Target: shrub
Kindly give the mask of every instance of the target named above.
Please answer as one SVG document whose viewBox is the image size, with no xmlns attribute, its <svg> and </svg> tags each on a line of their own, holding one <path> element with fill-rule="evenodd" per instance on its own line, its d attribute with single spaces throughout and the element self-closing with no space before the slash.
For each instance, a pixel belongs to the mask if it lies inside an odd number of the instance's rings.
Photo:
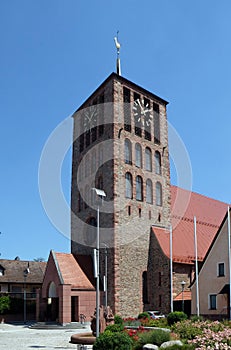
<svg viewBox="0 0 231 350">
<path fill-rule="evenodd" d="M 145 344 L 150 343 L 148 344 L 153 344 L 159 346 L 164 342 L 165 342 L 170 340 L 170 333 L 162 330 L 152 330 L 154 331 L 149 331 L 139 334 L 138 335 L 138 339 L 134 346 L 134 350 L 141 350 Z"/>
<path fill-rule="evenodd" d="M 10 300 L 9 296 L 1 296 L 0 299 L 0 314 L 4 313 L 5 311 L 10 309 Z"/>
<path fill-rule="evenodd" d="M 183 312 L 179 311 L 177 311 L 169 313 L 167 317 L 168 325 L 170 325 L 170 326 L 177 322 L 179 322 L 187 319 L 187 315 Z"/>
<path fill-rule="evenodd" d="M 127 333 L 123 332 L 118 332 L 104 331 L 106 332 L 100 334 L 93 346 L 93 350 L 132 350 L 132 346 L 133 342 L 132 340 Z"/>
<path fill-rule="evenodd" d="M 185 322 L 178 322 L 172 325 L 172 331 L 180 336 L 181 339 L 189 339 L 189 340 L 193 339 L 197 336 L 201 334 L 202 334 L 202 327 L 198 326 L 198 322 L 193 322 L 190 320 L 185 320 Z"/>
<path fill-rule="evenodd" d="M 111 324 L 113 325 L 108 325 L 105 330 L 106 331 L 116 332 L 120 332 L 120 331 L 124 330 L 124 328 L 123 324 Z"/>
<path fill-rule="evenodd" d="M 114 318 L 114 323 L 116 324 L 123 325 L 123 320 L 119 315 L 115 315 Z"/>
<path fill-rule="evenodd" d="M 138 315 L 138 319 L 141 319 L 146 318 L 150 319 L 150 314 L 149 316 L 148 312 L 143 312 Z"/>
</svg>

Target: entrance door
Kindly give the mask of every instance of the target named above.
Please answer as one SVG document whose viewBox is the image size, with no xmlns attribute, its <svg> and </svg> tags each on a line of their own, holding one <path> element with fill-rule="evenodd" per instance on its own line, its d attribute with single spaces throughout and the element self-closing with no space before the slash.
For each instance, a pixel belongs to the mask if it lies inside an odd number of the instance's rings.
<svg viewBox="0 0 231 350">
<path fill-rule="evenodd" d="M 74 322 L 78 322 L 79 320 L 79 297 L 77 296 L 72 296 L 71 299 L 71 321 Z"/>
</svg>

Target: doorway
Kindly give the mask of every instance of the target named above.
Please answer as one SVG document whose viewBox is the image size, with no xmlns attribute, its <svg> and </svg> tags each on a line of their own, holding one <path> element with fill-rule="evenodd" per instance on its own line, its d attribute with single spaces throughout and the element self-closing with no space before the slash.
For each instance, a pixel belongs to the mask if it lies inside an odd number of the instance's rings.
<svg viewBox="0 0 231 350">
<path fill-rule="evenodd" d="M 79 297 L 77 296 L 72 296 L 71 299 L 71 322 L 79 322 Z"/>
</svg>

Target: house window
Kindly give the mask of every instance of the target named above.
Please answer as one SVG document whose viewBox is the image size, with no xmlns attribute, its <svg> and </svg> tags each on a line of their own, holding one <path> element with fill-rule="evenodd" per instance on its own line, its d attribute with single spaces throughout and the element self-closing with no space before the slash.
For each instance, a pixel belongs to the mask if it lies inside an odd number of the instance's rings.
<svg viewBox="0 0 231 350">
<path fill-rule="evenodd" d="M 142 176 L 137 176 L 136 179 L 136 200 L 142 201 L 143 199 L 143 181 L 141 177 Z"/>
<path fill-rule="evenodd" d="M 125 194 L 126 198 L 132 198 L 132 177 L 131 173 L 127 172 L 125 175 Z"/>
<path fill-rule="evenodd" d="M 152 171 L 152 156 L 151 149 L 147 147 L 146 146 L 145 153 L 145 169 L 148 171 Z"/>
<path fill-rule="evenodd" d="M 212 310 L 216 310 L 217 306 L 217 302 L 216 301 L 217 295 L 215 294 L 210 294 L 209 297 L 209 309 Z"/>
<path fill-rule="evenodd" d="M 157 182 L 156 185 L 156 205 L 161 206 L 162 206 L 162 186 L 160 182 Z"/>
<path fill-rule="evenodd" d="M 123 90 L 123 98 L 124 106 L 123 104 L 124 114 L 124 130 L 130 132 L 131 132 L 131 116 L 130 99 L 130 90 L 124 87 Z"/>
<path fill-rule="evenodd" d="M 156 151 L 155 154 L 155 172 L 156 174 L 161 175 L 161 157 L 160 152 Z"/>
<path fill-rule="evenodd" d="M 138 143 L 136 143 L 135 146 L 135 164 L 136 166 L 141 168 L 142 166 L 142 152 L 141 145 Z"/>
<path fill-rule="evenodd" d="M 154 123 L 154 142 L 158 144 L 160 144 L 160 122 L 159 109 L 159 105 L 155 103 L 153 103 Z"/>
<path fill-rule="evenodd" d="M 139 103 L 140 99 L 140 95 L 136 93 L 134 93 L 134 106 L 133 108 L 134 112 L 135 130 L 135 134 L 140 137 L 142 136 L 142 128 L 141 111 L 140 105 Z"/>
<path fill-rule="evenodd" d="M 147 179 L 146 184 L 146 202 L 152 204 L 153 202 L 153 190 L 152 181 L 149 179 Z"/>
<path fill-rule="evenodd" d="M 128 164 L 132 164 L 132 148 L 131 143 L 129 139 L 125 139 L 125 163 Z"/>
<path fill-rule="evenodd" d="M 225 264 L 223 263 L 218 263 L 218 277 L 222 277 L 225 276 Z"/>
</svg>

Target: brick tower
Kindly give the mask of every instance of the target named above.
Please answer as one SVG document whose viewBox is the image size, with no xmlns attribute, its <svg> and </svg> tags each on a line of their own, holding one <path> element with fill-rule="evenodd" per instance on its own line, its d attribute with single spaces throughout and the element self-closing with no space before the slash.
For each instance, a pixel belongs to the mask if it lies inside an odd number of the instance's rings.
<svg viewBox="0 0 231 350">
<path fill-rule="evenodd" d="M 92 94 L 73 115 L 74 120 L 71 201 L 72 214 L 71 223 L 72 253 L 92 255 L 96 242 L 97 206 L 100 205 L 100 272 L 102 280 L 107 264 L 107 291 L 108 303 L 115 313 L 120 313 L 123 317 L 130 316 L 136 316 L 150 304 L 148 289 L 147 269 L 149 252 L 150 230 L 151 225 L 168 226 L 170 221 L 170 173 L 168 143 L 168 133 L 166 111 L 166 101 L 117 74 L 113 72 Z M 91 189 L 96 188 L 104 190 L 106 194 L 106 198 L 102 204 Z"/>
</svg>

